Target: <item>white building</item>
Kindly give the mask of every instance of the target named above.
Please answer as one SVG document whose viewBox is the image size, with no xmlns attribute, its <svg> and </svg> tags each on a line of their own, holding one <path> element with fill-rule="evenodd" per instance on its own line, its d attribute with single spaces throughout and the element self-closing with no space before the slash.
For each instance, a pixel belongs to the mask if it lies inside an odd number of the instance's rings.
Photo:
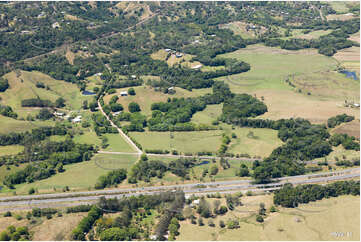
<svg viewBox="0 0 361 242">
<path fill-rule="evenodd" d="M 122 113 L 122 111 L 117 111 L 119 112 L 114 112 L 113 115 L 116 116 Z"/>
<path fill-rule="evenodd" d="M 122 91 L 121 93 L 120 91 L 120 96 L 128 96 L 128 95 L 127 91 Z"/>
<path fill-rule="evenodd" d="M 202 67 L 202 65 L 200 64 L 197 65 L 192 67 L 192 69 L 198 69 Z"/>
<path fill-rule="evenodd" d="M 165 52 L 170 52 L 171 50 L 172 49 L 167 48 L 163 50 L 167 51 Z"/>
<path fill-rule="evenodd" d="M 52 28 L 55 29 L 56 28 L 60 28 L 60 24 L 57 22 L 56 22 L 52 24 Z"/>
<path fill-rule="evenodd" d="M 83 117 L 80 116 L 78 116 L 72 120 L 73 123 L 77 123 L 81 122 L 81 118 Z"/>
</svg>

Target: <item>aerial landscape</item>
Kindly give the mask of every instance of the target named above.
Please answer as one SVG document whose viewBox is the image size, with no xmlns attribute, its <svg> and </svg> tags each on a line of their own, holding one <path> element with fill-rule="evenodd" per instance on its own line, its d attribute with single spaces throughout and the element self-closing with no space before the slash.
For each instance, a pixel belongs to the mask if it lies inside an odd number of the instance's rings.
<svg viewBox="0 0 361 242">
<path fill-rule="evenodd" d="M 360 241 L 360 1 L 216 1 L 212 2 L 172 1 L 1 1 L 0 6 L 0 241 L 32 240 L 37 241 L 166 241 Z"/>
</svg>

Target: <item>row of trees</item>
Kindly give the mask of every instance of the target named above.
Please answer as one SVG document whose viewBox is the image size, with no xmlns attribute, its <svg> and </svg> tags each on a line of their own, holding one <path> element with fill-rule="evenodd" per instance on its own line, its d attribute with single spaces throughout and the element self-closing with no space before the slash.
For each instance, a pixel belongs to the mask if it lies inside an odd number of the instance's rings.
<svg viewBox="0 0 361 242">
<path fill-rule="evenodd" d="M 316 184 L 299 185 L 294 187 L 290 184 L 284 185 L 280 190 L 276 190 L 274 194 L 274 204 L 283 206 L 284 207 L 296 207 L 302 203 L 307 203 L 311 201 L 315 201 L 320 200 L 324 198 L 335 197 L 342 195 L 348 195 L 346 194 L 356 195 L 360 195 L 360 181 L 352 181 L 340 181 L 329 184 L 327 184 L 324 186 Z"/>
<path fill-rule="evenodd" d="M 354 120 L 354 116 L 350 116 L 346 114 L 342 114 L 334 117 L 329 118 L 327 121 L 327 126 L 330 128 L 334 128 L 336 126 L 341 124 L 342 123 L 350 122 L 350 121 Z"/>
</svg>

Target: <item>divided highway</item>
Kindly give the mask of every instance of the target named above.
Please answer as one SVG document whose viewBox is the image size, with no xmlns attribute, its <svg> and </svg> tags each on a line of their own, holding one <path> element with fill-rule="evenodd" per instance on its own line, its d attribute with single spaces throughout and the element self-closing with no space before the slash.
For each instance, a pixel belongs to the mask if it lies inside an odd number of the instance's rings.
<svg viewBox="0 0 361 242">
<path fill-rule="evenodd" d="M 118 198 L 136 195 L 150 195 L 165 191 L 170 191 L 178 189 L 182 190 L 187 194 L 198 194 L 196 193 L 209 194 L 218 192 L 222 193 L 231 192 L 262 191 L 269 191 L 278 189 L 286 183 L 290 183 L 296 185 L 314 183 L 325 183 L 333 181 L 357 178 L 360 177 L 360 168 L 352 168 L 333 172 L 327 172 L 314 174 L 286 177 L 278 179 L 277 182 L 269 184 L 252 184 L 252 180 L 238 180 L 214 182 L 185 184 L 166 186 L 157 186 L 137 188 L 132 188 L 114 189 L 94 191 L 84 192 L 76 192 L 52 194 L 17 196 L 5 197 L 0 198 L 0 211 L 15 210 L 30 209 L 33 207 L 45 207 L 72 206 L 87 203 L 94 203 L 102 196 L 109 198 L 117 197 Z"/>
</svg>

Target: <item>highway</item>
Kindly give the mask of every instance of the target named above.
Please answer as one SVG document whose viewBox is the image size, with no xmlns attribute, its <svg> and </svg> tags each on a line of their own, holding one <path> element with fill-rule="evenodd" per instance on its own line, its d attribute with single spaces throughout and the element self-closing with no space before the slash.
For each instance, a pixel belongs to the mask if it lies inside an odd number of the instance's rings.
<svg viewBox="0 0 361 242">
<path fill-rule="evenodd" d="M 159 186 L 136 188 L 132 188 L 114 189 L 94 191 L 84 192 L 76 192 L 52 194 L 17 196 L 5 197 L 0 198 L 0 211 L 27 209 L 34 207 L 48 207 L 57 206 L 56 203 L 68 203 L 68 206 L 72 206 L 85 203 L 94 203 L 102 196 L 109 198 L 117 197 L 117 198 L 133 196 L 134 195 L 152 195 L 164 191 L 170 191 L 178 189 L 182 190 L 187 194 L 195 194 L 200 193 L 204 194 L 232 192 L 261 191 L 271 191 L 279 188 L 286 183 L 290 183 L 296 185 L 314 183 L 325 183 L 340 180 L 359 178 L 360 174 L 359 168 L 352 168 L 334 172 L 329 172 L 280 178 L 275 183 L 267 184 L 251 184 L 252 180 L 238 180 L 214 182 L 185 184 L 168 186 Z M 65 206 L 65 204 L 58 204 L 61 206 Z"/>
</svg>

